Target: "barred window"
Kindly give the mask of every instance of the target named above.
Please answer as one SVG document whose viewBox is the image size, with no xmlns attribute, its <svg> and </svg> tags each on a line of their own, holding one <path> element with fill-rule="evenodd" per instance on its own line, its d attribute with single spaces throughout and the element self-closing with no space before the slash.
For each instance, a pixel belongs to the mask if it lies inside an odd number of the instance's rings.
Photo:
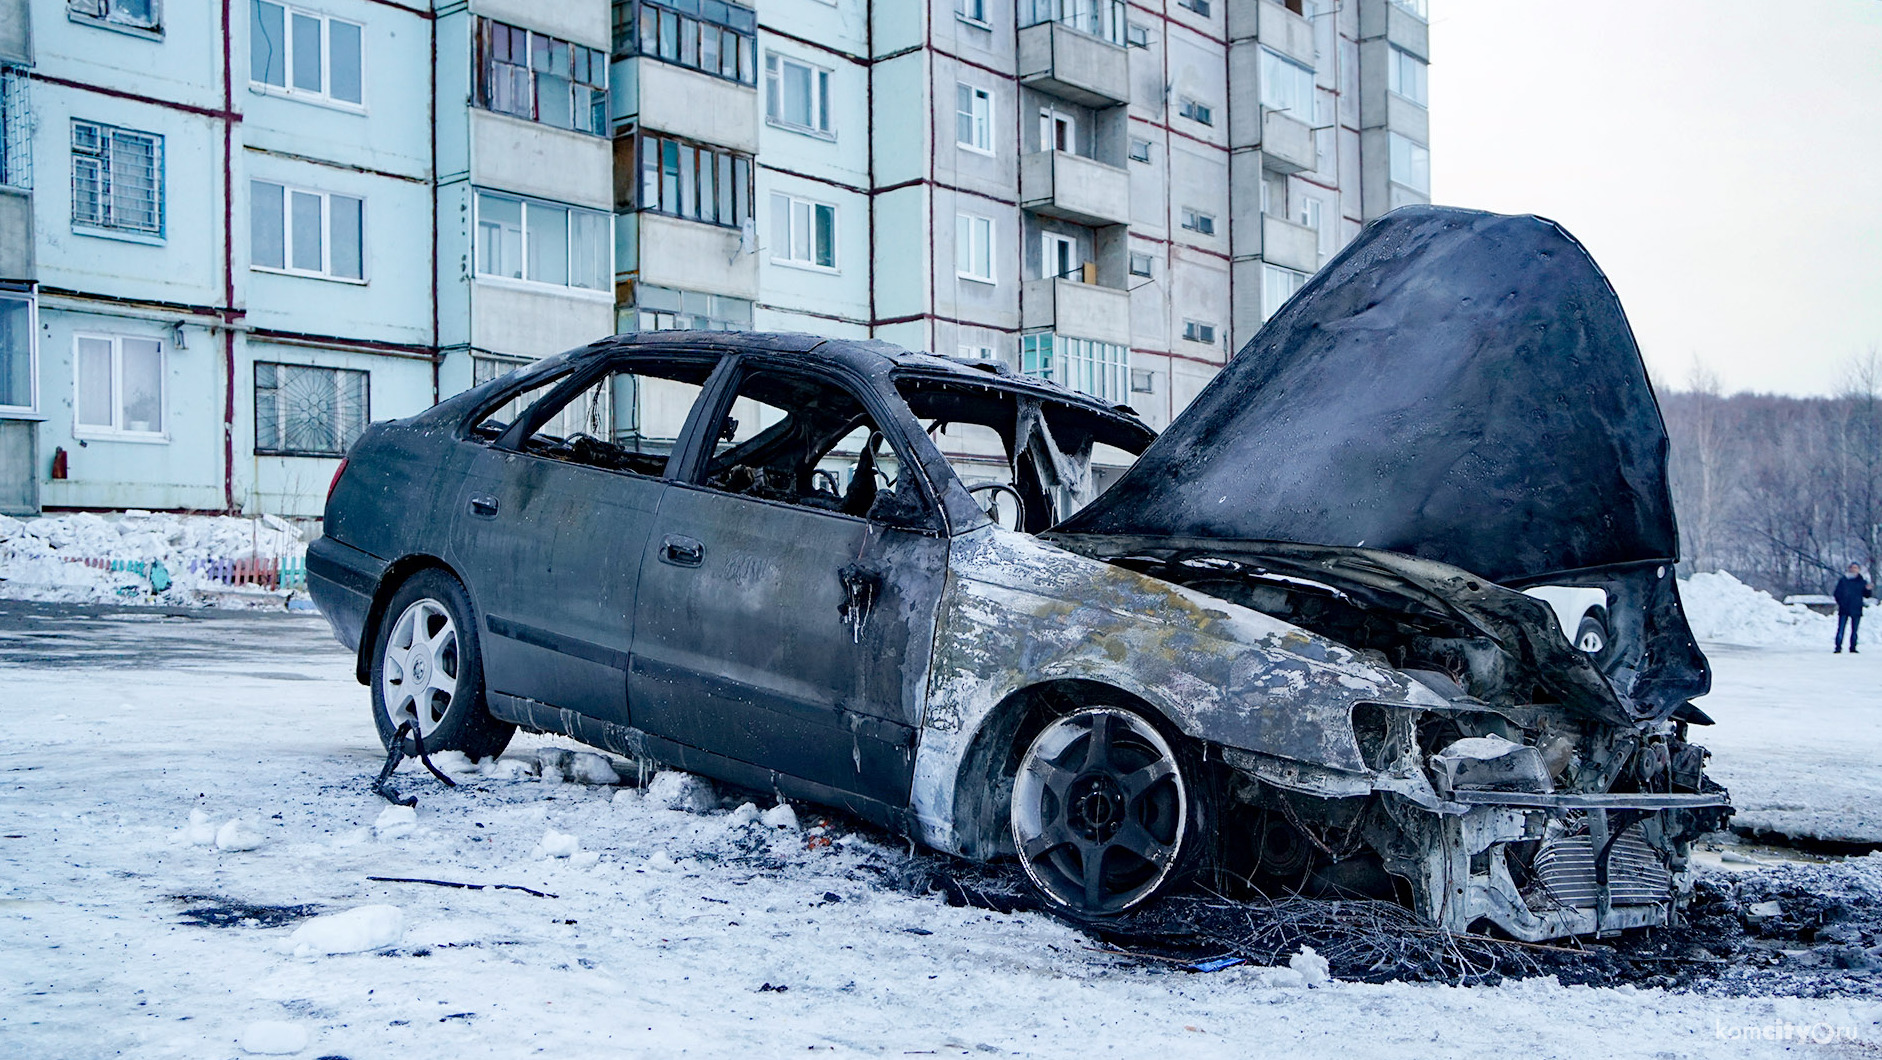
<svg viewBox="0 0 1882 1060">
<path fill-rule="evenodd" d="M 605 52 L 479 17 L 477 25 L 477 106 L 556 127 L 597 135 L 607 135 L 608 58 Z"/>
<path fill-rule="evenodd" d="M 161 235 L 163 231 L 163 139 L 160 135 L 123 129 L 88 121 L 75 120 L 72 125 L 72 204 L 74 225 Z"/>
<path fill-rule="evenodd" d="M 617 2 L 614 6 L 614 54 L 623 57 L 638 55 L 691 68 L 707 74 L 749 85 L 755 85 L 755 12 L 749 7 L 720 0 L 670 0 L 666 4 Z"/>
<path fill-rule="evenodd" d="M 368 421 L 369 373 L 362 371 L 265 362 L 255 363 L 256 454 L 299 456 L 344 456 Z"/>
<path fill-rule="evenodd" d="M 26 190 L 32 188 L 32 176 L 29 121 L 30 111 L 28 91 L 30 82 L 24 70 L 0 65 L 0 185 Z"/>
<path fill-rule="evenodd" d="M 633 144 L 638 156 L 638 209 L 677 216 L 738 229 L 752 216 L 752 159 L 746 155 L 651 133 L 638 136 Z"/>
</svg>

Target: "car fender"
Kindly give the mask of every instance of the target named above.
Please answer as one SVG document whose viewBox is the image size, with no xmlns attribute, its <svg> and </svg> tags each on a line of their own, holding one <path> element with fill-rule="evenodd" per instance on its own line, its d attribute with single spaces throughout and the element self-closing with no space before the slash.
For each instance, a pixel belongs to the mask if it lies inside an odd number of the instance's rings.
<svg viewBox="0 0 1882 1060">
<path fill-rule="evenodd" d="M 1361 702 L 1433 707 L 1446 702 L 1428 688 L 1339 644 L 1267 615 L 1117 566 L 1080 556 L 1027 536 L 990 525 L 952 540 L 911 799 L 925 842 L 955 852 L 962 846 L 954 818 L 956 788 L 974 738 L 998 707 L 1023 690 L 1052 681 L 1083 680 L 1111 686 L 1144 702 L 1184 734 L 1196 740 L 1351 778 L 1357 791 L 1370 790 L 1369 775 L 1353 732 L 1351 712 Z"/>
</svg>

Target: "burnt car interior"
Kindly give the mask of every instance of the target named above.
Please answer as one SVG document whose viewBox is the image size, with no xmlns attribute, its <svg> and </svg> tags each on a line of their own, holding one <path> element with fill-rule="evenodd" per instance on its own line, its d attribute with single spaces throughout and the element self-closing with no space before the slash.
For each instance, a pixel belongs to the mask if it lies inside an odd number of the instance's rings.
<svg viewBox="0 0 1882 1060">
<path fill-rule="evenodd" d="M 472 437 L 496 442 L 515 428 L 529 432 L 515 442 L 516 448 L 539 456 L 602 469 L 651 476 L 663 475 L 684 419 L 666 410 L 691 408 L 715 362 L 709 358 L 663 362 L 640 359 L 633 366 L 608 369 L 596 377 L 588 373 L 567 375 L 526 391 L 488 413 L 470 432 Z"/>
</svg>

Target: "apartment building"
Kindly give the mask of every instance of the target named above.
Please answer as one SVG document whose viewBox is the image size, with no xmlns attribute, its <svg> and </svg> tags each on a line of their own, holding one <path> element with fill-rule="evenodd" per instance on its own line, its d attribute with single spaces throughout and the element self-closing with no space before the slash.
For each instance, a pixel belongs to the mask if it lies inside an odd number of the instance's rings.
<svg viewBox="0 0 1882 1060">
<path fill-rule="evenodd" d="M 722 0 L 470 0 L 0 0 L 0 510 L 145 507 L 315 515 L 339 457 L 367 420 L 406 415 L 516 365 L 615 331 L 678 328 L 803 330 L 999 361 L 1133 407 L 1153 426 L 1164 426 L 1277 307 L 1371 217 L 1429 195 L 1424 91 L 1427 36 L 1421 0 L 761 0 L 755 7 Z M 646 394 L 636 424 L 673 418 Z"/>
</svg>

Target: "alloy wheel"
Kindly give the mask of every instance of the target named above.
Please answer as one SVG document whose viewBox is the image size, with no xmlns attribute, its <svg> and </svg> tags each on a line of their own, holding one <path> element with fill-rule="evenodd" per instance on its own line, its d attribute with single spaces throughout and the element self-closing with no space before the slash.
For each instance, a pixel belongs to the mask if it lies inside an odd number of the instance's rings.
<svg viewBox="0 0 1882 1060">
<path fill-rule="evenodd" d="M 424 598 L 413 602 L 400 614 L 386 640 L 382 670 L 382 690 L 385 709 L 393 727 L 411 720 L 421 737 L 429 736 L 444 720 L 456 696 L 459 683 L 460 657 L 457 629 L 446 606 L 436 599 Z"/>
</svg>

